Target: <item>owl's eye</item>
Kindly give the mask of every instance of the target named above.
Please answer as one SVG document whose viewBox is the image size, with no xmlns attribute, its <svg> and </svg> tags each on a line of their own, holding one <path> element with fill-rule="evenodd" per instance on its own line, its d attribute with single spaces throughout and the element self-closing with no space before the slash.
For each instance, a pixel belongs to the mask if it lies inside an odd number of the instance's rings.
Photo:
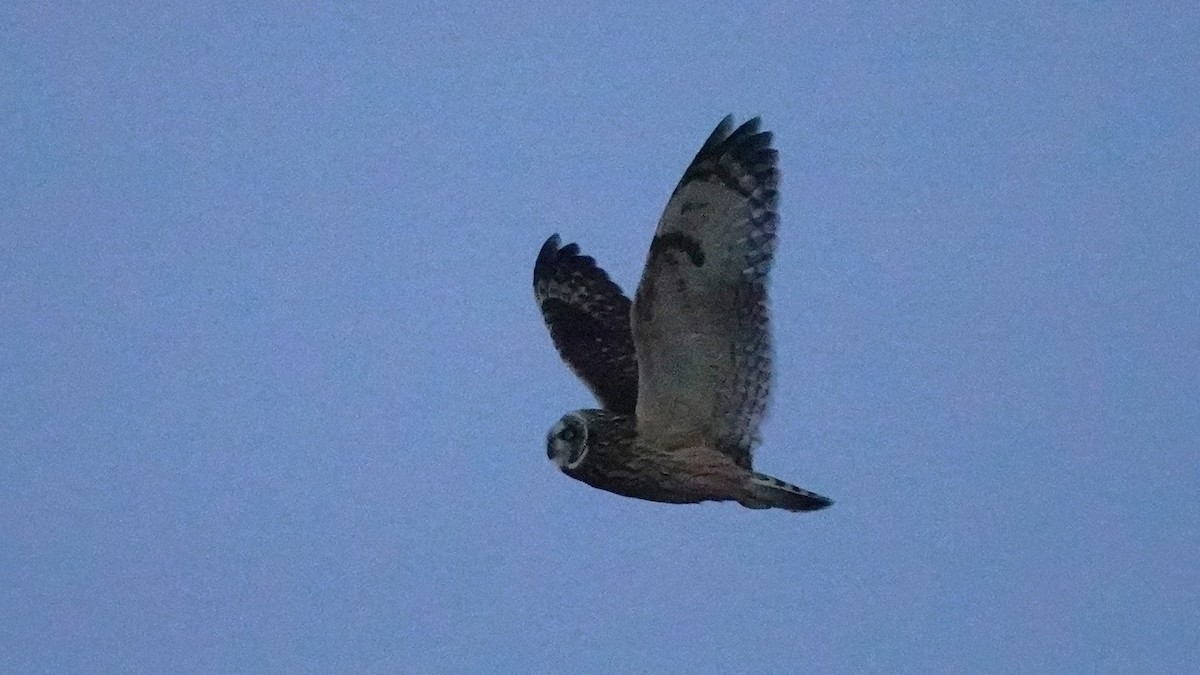
<svg viewBox="0 0 1200 675">
<path fill-rule="evenodd" d="M 556 435 L 559 439 L 565 442 L 570 442 L 576 439 L 576 432 L 574 428 L 570 427 L 565 427 Z"/>
</svg>

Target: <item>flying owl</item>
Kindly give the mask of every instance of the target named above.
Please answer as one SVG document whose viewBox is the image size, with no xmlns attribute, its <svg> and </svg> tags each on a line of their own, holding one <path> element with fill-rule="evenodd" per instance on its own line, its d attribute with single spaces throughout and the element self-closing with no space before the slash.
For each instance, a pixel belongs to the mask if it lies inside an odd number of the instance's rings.
<svg viewBox="0 0 1200 675">
<path fill-rule="evenodd" d="M 758 117 L 734 129 L 732 117 L 726 117 L 706 140 L 671 195 L 651 243 L 645 268 L 633 302 L 577 244 L 562 246 L 558 235 L 550 236 L 537 255 L 533 276 L 534 294 L 559 354 L 603 406 L 564 414 L 547 435 L 547 455 L 562 472 L 593 487 L 628 497 L 671 503 L 735 500 L 747 508 L 810 511 L 830 506 L 830 499 L 753 470 L 752 460 L 772 381 L 772 353 L 767 284 L 776 241 L 779 170 L 771 133 L 761 131 Z"/>
</svg>

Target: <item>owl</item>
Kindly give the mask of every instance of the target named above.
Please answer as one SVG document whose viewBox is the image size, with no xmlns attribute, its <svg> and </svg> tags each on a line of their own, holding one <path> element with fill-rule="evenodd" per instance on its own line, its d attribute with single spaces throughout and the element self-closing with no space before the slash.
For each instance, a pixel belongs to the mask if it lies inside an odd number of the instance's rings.
<svg viewBox="0 0 1200 675">
<path fill-rule="evenodd" d="M 832 504 L 830 499 L 752 469 L 752 457 L 769 396 L 772 376 L 772 348 L 767 287 L 776 241 L 779 172 L 778 155 L 757 117 L 736 128 L 727 116 L 705 141 L 671 195 L 652 240 L 643 273 L 632 303 L 591 257 L 582 254 L 577 244 L 562 245 L 558 235 L 550 236 L 537 255 L 533 275 L 534 294 L 554 344 L 564 361 L 594 394 L 601 407 L 566 413 L 551 429 L 546 440 L 548 457 L 566 476 L 621 496 L 668 503 L 734 501 L 753 509 L 819 510 Z"/>
</svg>

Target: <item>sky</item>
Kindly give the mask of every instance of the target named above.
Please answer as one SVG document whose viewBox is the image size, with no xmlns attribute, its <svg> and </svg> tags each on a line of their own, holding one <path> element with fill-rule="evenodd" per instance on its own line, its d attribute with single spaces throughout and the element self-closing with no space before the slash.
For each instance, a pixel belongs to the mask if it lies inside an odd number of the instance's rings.
<svg viewBox="0 0 1200 675">
<path fill-rule="evenodd" d="M 1196 3 L 820 3 L 764 2 L 560 3 L 17 3 L 0 8 L 0 665 L 3 673 L 950 672 L 999 673 L 1186 672 L 1200 659 L 1200 511 L 1195 502 L 1200 428 L 1200 12 Z M 724 115 L 762 116 L 781 154 L 781 238 L 772 281 L 777 383 L 754 467 L 834 498 L 834 507 L 811 514 L 747 510 L 735 504 L 665 505 L 620 498 L 564 477 L 545 459 L 545 433 L 563 413 L 595 403 L 555 354 L 531 295 L 532 260 L 550 233 L 578 243 L 632 293 L 661 207 L 701 142 Z"/>
</svg>

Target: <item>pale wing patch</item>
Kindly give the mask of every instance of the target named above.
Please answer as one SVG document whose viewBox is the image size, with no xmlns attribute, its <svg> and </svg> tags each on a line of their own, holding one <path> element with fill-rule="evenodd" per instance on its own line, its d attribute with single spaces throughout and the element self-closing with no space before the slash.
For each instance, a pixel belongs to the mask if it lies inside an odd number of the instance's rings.
<svg viewBox="0 0 1200 675">
<path fill-rule="evenodd" d="M 747 468 L 769 394 L 771 374 L 771 349 L 766 286 L 775 244 L 778 173 L 776 151 L 770 148 L 771 134 L 760 131 L 755 119 L 730 132 L 733 123 L 727 118 L 710 136 L 676 188 L 659 223 L 635 299 L 633 332 L 639 360 L 638 431 L 669 446 L 702 443 L 713 445 Z"/>
</svg>

